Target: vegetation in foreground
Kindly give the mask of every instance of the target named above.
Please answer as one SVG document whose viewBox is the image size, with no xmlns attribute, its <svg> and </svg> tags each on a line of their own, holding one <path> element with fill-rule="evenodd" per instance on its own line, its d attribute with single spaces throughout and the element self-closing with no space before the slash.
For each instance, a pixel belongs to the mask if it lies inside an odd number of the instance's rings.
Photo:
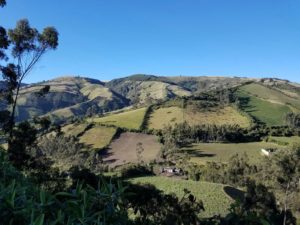
<svg viewBox="0 0 300 225">
<path fill-rule="evenodd" d="M 151 184 L 168 194 L 173 193 L 177 195 L 178 197 L 182 197 L 184 193 L 184 189 L 188 189 L 197 199 L 201 199 L 205 210 L 199 215 L 202 217 L 212 217 L 215 215 L 220 215 L 224 216 L 229 213 L 230 205 L 235 201 L 231 197 L 226 194 L 224 190 L 225 185 L 215 183 L 205 182 L 200 182 L 189 180 L 183 180 L 179 178 L 176 179 L 162 176 L 149 176 L 145 177 L 141 177 L 130 179 L 129 181 L 136 184 L 140 183 L 143 184 Z"/>
</svg>

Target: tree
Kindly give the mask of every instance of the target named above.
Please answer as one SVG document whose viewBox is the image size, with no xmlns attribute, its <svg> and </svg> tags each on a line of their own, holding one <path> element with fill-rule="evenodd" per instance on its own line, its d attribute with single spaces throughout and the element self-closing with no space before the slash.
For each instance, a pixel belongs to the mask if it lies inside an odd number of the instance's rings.
<svg viewBox="0 0 300 225">
<path fill-rule="evenodd" d="M 280 150 L 276 151 L 274 155 L 269 158 L 265 164 L 264 173 L 264 178 L 270 181 L 275 187 L 281 191 L 283 198 L 281 199 L 281 203 L 283 207 L 284 219 L 283 223 L 284 225 L 288 224 L 287 220 L 289 213 L 289 209 L 298 198 L 294 196 L 299 196 L 300 182 L 300 146 L 296 145 L 291 149 Z M 295 208 L 299 208 L 299 205 L 294 207 Z"/>
<path fill-rule="evenodd" d="M 8 110 L 2 111 L 0 120 L 5 122 L 2 126 L 8 135 L 8 151 L 11 158 L 15 158 L 15 156 L 11 156 L 16 152 L 12 149 L 16 147 L 13 142 L 14 136 L 15 118 L 17 102 L 20 88 L 24 79 L 28 75 L 44 54 L 50 50 L 56 49 L 58 45 L 58 33 L 54 27 L 46 27 L 41 33 L 36 29 L 31 27 L 27 19 L 23 19 L 18 21 L 15 28 L 7 30 L 0 26 L 0 60 L 7 62 L 7 66 L 0 65 L 0 72 L 6 84 L 6 88 L 1 91 L 1 96 L 6 102 L 8 106 Z M 42 95 L 49 91 L 50 87 L 46 86 L 40 90 L 39 95 Z M 0 6 L 4 6 L 7 2 L 4 0 L 0 0 Z M 7 49 L 11 49 L 10 55 L 6 55 Z"/>
<path fill-rule="evenodd" d="M 4 7 L 6 5 L 6 1 L 4 0 L 0 0 L 0 7 Z"/>
<path fill-rule="evenodd" d="M 291 112 L 292 113 L 287 113 L 285 116 L 285 120 L 287 125 L 293 129 L 299 129 L 300 127 L 300 114 L 298 114 Z"/>
<path fill-rule="evenodd" d="M 11 88 L 7 90 L 10 94 L 12 98 L 11 104 L 12 106 L 10 120 L 10 130 L 9 137 L 12 138 L 12 132 L 15 121 L 15 115 L 17 102 L 20 88 L 23 80 L 30 72 L 36 64 L 41 58 L 48 50 L 55 49 L 58 45 L 58 33 L 54 27 L 46 27 L 41 34 L 37 29 L 31 27 L 27 19 L 23 19 L 18 21 L 15 28 L 8 30 L 8 40 L 12 48 L 11 57 L 17 62 L 16 65 L 11 63 L 6 67 L 2 68 L 2 72 L 4 80 L 8 83 L 12 83 Z"/>
<path fill-rule="evenodd" d="M 253 181 L 248 181 L 246 187 L 247 187 L 245 195 L 243 199 L 239 202 L 234 203 L 231 207 L 230 212 L 223 220 L 220 224 L 229 225 L 238 225 L 242 224 L 249 225 L 263 225 L 267 224 L 280 225 L 284 219 L 284 217 L 278 208 L 276 203 L 276 199 L 273 193 L 269 191 L 267 187 L 261 184 L 257 184 Z M 289 211 L 288 216 L 288 223 L 285 224 L 295 225 L 295 219 Z"/>
</svg>

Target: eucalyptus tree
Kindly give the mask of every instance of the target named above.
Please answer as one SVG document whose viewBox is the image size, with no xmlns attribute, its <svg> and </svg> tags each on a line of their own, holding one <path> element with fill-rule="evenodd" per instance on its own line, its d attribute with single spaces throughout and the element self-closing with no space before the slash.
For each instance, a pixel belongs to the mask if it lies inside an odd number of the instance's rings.
<svg viewBox="0 0 300 225">
<path fill-rule="evenodd" d="M 8 106 L 7 110 L 2 110 L 0 115 L 2 124 L 2 128 L 8 135 L 8 152 L 12 156 L 21 152 L 15 152 L 13 147 L 14 137 L 15 120 L 17 101 L 19 96 L 19 92 L 23 81 L 30 73 L 34 67 L 40 60 L 44 54 L 51 50 L 55 50 L 58 45 L 58 31 L 53 27 L 45 27 L 41 33 L 35 28 L 31 27 L 27 19 L 21 19 L 16 24 L 15 28 L 6 30 L 6 29 L 0 26 L 0 70 L 5 86 L 1 91 L 2 104 L 4 102 Z M 45 91 L 49 91 L 49 87 L 41 89 L 40 93 L 44 93 Z M 0 6 L 4 6 L 6 4 L 5 0 L 0 0 Z"/>
</svg>

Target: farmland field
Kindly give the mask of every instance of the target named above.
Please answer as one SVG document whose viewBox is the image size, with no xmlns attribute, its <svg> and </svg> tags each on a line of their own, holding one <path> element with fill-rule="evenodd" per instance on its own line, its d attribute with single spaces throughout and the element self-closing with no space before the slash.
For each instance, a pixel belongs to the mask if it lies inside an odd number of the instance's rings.
<svg viewBox="0 0 300 225">
<path fill-rule="evenodd" d="M 85 130 L 88 125 L 87 123 L 82 123 L 78 124 L 69 124 L 61 128 L 63 129 L 61 129 L 65 134 L 67 136 L 74 136 L 76 137 Z"/>
<path fill-rule="evenodd" d="M 111 141 L 116 132 L 116 128 L 111 127 L 97 126 L 96 126 L 86 131 L 85 132 L 79 139 L 80 143 L 82 143 L 87 146 L 84 146 L 90 149 L 100 149 L 108 145 Z"/>
<path fill-rule="evenodd" d="M 254 96 L 248 94 L 242 91 L 239 91 L 238 93 L 240 97 L 247 99 L 248 102 L 243 106 L 243 110 L 256 118 L 262 122 L 266 123 L 266 125 L 270 126 L 279 125 L 283 125 L 285 124 L 284 119 L 284 115 L 285 117 L 286 113 L 291 112 L 291 110 L 289 106 L 281 104 L 273 103 L 266 101 Z"/>
<path fill-rule="evenodd" d="M 140 129 L 141 126 L 145 115 L 146 109 L 147 108 L 139 108 L 141 109 L 137 109 L 118 113 L 114 114 L 110 114 L 106 116 L 102 117 L 97 117 L 89 119 L 88 120 L 88 121 L 106 125 L 113 125 L 117 127 L 120 127 L 130 129 Z"/>
<path fill-rule="evenodd" d="M 123 164 L 131 162 L 137 162 L 137 157 L 136 150 L 138 142 L 142 143 L 144 150 L 142 153 L 142 160 L 146 162 L 155 159 L 161 147 L 161 146 L 157 139 L 156 135 L 149 135 L 140 133 L 126 132 L 121 134 L 119 138 L 115 139 L 110 145 L 107 151 L 104 155 L 104 162 L 108 163 L 112 167 Z"/>
<path fill-rule="evenodd" d="M 130 179 L 131 183 L 146 183 L 153 184 L 157 188 L 167 193 L 173 193 L 180 197 L 184 196 L 184 189 L 188 189 L 198 200 L 202 200 L 204 205 L 205 211 L 200 214 L 201 217 L 209 217 L 218 214 L 224 215 L 228 213 L 228 209 L 233 200 L 223 191 L 224 185 L 220 184 L 205 182 L 194 181 L 188 180 L 174 179 L 166 177 L 156 176 L 151 177 L 142 177 Z"/>
<path fill-rule="evenodd" d="M 222 143 L 204 143 L 194 144 L 188 147 L 182 148 L 182 150 L 186 151 L 191 157 L 191 161 L 197 163 L 202 164 L 208 161 L 222 162 L 224 163 L 228 161 L 232 155 L 236 154 L 241 155 L 245 153 L 248 155 L 250 162 L 255 163 L 259 162 L 262 157 L 261 152 L 260 152 L 262 148 L 285 148 L 274 143 L 260 142 L 252 142 L 250 143 L 230 143 L 226 144 Z"/>
<path fill-rule="evenodd" d="M 201 124 L 215 124 L 219 125 L 228 124 L 237 124 L 243 127 L 247 127 L 251 124 L 247 117 L 243 116 L 232 107 L 216 108 L 210 108 L 210 110 L 204 111 L 193 111 L 188 108 L 183 110 L 182 108 L 175 106 L 171 107 L 161 108 L 157 109 L 150 115 L 149 124 L 149 129 L 162 129 L 164 125 L 171 124 L 180 123 L 186 120 L 190 125 Z"/>
<path fill-rule="evenodd" d="M 268 139 L 269 142 L 273 142 L 278 144 L 281 145 L 290 145 L 290 146 L 294 144 L 300 144 L 300 138 L 299 136 L 285 137 L 280 137 L 270 136 Z"/>
<path fill-rule="evenodd" d="M 284 105 L 290 105 L 295 108 L 299 110 L 300 110 L 300 102 L 298 99 L 294 98 L 291 97 L 284 94 L 279 91 L 269 88 L 259 84 L 253 84 L 255 83 L 247 85 L 246 85 L 240 88 L 243 91 L 259 98 L 261 98 L 270 102 Z"/>
</svg>

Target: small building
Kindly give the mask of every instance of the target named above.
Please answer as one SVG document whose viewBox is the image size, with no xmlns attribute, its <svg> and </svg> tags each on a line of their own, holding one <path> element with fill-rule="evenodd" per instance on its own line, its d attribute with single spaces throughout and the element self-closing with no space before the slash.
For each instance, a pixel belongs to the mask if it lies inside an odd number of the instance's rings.
<svg viewBox="0 0 300 225">
<path fill-rule="evenodd" d="M 182 170 L 180 168 L 168 167 L 164 167 L 162 168 L 161 169 L 161 173 L 176 174 L 178 175 L 182 173 Z"/>
</svg>

